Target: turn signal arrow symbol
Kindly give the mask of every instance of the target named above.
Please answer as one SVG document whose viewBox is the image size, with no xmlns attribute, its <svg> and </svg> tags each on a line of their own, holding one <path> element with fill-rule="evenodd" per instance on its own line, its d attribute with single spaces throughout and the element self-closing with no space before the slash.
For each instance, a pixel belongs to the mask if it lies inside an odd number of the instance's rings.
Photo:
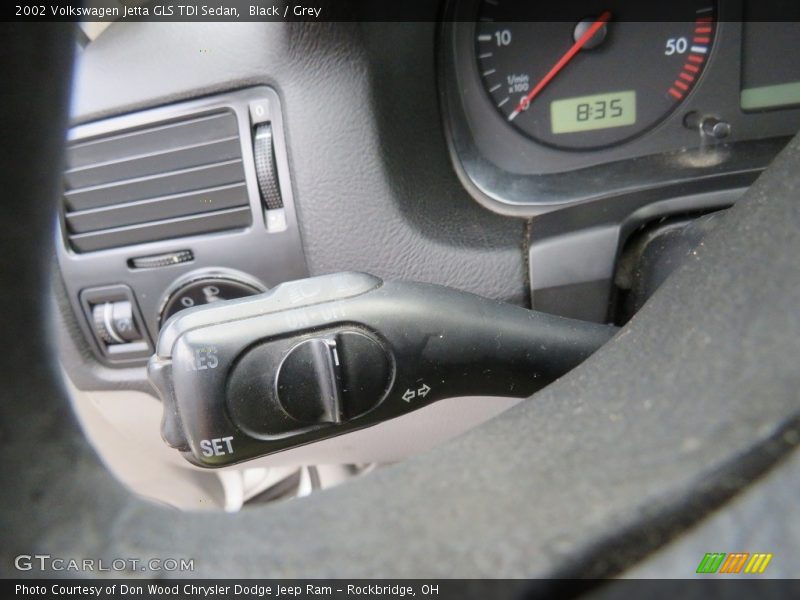
<svg viewBox="0 0 800 600">
<path fill-rule="evenodd" d="M 403 393 L 402 398 L 405 402 L 410 403 L 410 401 L 417 397 L 421 397 L 423 398 L 427 396 L 431 389 L 428 385 L 423 383 L 421 387 L 416 390 L 409 388 Z"/>
</svg>

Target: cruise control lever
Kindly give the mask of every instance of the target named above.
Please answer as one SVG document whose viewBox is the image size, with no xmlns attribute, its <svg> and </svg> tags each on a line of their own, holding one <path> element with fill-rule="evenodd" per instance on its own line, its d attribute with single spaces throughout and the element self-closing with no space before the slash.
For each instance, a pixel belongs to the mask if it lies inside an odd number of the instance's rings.
<svg viewBox="0 0 800 600">
<path fill-rule="evenodd" d="M 164 404 L 162 436 L 169 445 L 181 451 L 190 462 L 207 467 L 220 467 L 373 425 L 448 397 L 485 395 L 525 398 L 579 364 L 614 334 L 616 328 L 536 312 L 435 285 L 383 280 L 361 273 L 341 273 L 285 283 L 264 294 L 202 306 L 178 313 L 163 328 L 147 371 Z"/>
</svg>

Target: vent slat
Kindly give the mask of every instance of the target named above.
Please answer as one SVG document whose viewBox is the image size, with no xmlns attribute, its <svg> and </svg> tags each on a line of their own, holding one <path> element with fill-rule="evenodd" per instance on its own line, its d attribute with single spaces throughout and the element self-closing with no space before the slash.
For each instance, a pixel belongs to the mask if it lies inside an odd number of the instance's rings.
<svg viewBox="0 0 800 600">
<path fill-rule="evenodd" d="M 78 252 L 87 252 L 245 227 L 253 224 L 236 113 L 229 109 L 154 123 L 72 143 L 67 150 L 67 169 L 64 175 L 63 205 L 66 234 L 72 248 Z"/>
<path fill-rule="evenodd" d="M 95 232 L 76 234 L 69 237 L 74 248 L 80 252 L 85 252 L 159 240 L 245 227 L 251 224 L 251 213 L 248 206 L 209 213 L 104 230 Z"/>
<path fill-rule="evenodd" d="M 190 215 L 247 205 L 249 201 L 245 182 L 227 186 L 144 200 L 136 202 L 66 213 L 66 222 L 71 233 L 81 233 Z"/>
<path fill-rule="evenodd" d="M 137 155 L 143 155 L 238 135 L 238 128 L 235 115 L 230 110 L 220 113 L 152 126 L 145 128 L 118 134 L 114 134 L 98 139 L 72 144 L 67 150 L 66 156 L 68 168 L 73 169 L 87 166 L 96 163 L 118 160 Z"/>
<path fill-rule="evenodd" d="M 112 205 L 161 196 L 169 195 L 211 187 L 243 182 L 245 178 L 241 158 L 220 163 L 147 176 L 135 179 L 68 191 L 65 195 L 68 210 L 73 211 Z"/>
<path fill-rule="evenodd" d="M 172 148 L 156 152 L 91 165 L 69 170 L 65 174 L 65 179 L 68 189 L 96 186 L 126 179 L 133 179 L 164 172 L 199 166 L 240 158 L 241 150 L 238 136 L 233 136 L 225 139 L 210 141 L 179 148 Z"/>
</svg>

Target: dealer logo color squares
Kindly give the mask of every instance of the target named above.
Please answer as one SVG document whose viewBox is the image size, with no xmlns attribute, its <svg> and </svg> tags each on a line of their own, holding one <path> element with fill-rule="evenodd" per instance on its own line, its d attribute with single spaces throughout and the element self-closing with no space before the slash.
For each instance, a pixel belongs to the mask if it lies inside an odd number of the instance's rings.
<svg viewBox="0 0 800 600">
<path fill-rule="evenodd" d="M 702 574 L 761 574 L 765 571 L 773 556 L 773 553 L 706 553 L 697 568 L 695 573 Z"/>
</svg>

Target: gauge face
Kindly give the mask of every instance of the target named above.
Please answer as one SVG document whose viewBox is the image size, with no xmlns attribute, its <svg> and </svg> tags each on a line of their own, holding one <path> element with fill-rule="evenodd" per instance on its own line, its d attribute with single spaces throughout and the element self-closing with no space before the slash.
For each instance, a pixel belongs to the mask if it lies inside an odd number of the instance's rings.
<svg viewBox="0 0 800 600">
<path fill-rule="evenodd" d="M 546 14 L 546 3 L 520 2 L 513 0 L 481 0 L 476 31 L 476 53 L 480 75 L 491 101 L 510 126 L 541 143 L 559 148 L 580 150 L 605 147 L 626 141 L 649 130 L 671 113 L 689 94 L 702 72 L 712 48 L 715 28 L 715 7 L 712 0 L 676 0 L 648 4 L 648 20 L 639 19 L 624 8 L 631 2 L 593 0 L 571 1 L 557 8 L 558 14 Z"/>
</svg>

